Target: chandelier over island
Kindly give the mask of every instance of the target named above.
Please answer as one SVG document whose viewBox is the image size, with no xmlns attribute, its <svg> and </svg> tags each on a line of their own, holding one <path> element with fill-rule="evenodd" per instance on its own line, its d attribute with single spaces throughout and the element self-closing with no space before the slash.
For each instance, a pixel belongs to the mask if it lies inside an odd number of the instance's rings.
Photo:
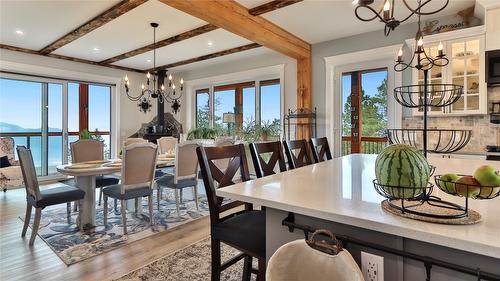
<svg viewBox="0 0 500 281">
<path fill-rule="evenodd" d="M 182 97 L 183 85 L 184 81 L 181 77 L 180 82 L 180 86 L 178 90 L 174 82 L 172 74 L 169 74 L 167 87 L 164 84 L 164 80 L 166 72 L 162 73 L 156 69 L 156 29 L 159 25 L 156 23 L 150 23 L 151 27 L 153 27 L 153 73 L 147 72 L 146 77 L 146 84 L 141 84 L 141 92 L 136 96 L 130 95 L 130 81 L 127 74 L 124 79 L 126 92 L 128 98 L 133 101 L 138 101 L 138 108 L 145 113 L 151 110 L 152 104 L 152 99 L 157 99 L 158 103 L 170 103 L 173 113 L 176 114 L 181 108 L 180 99 Z"/>
<path fill-rule="evenodd" d="M 408 2 L 411 2 L 411 0 L 403 0 L 401 1 L 406 7 L 410 12 L 405 18 L 401 19 L 396 19 L 394 11 L 395 7 L 395 0 L 384 0 L 382 6 L 378 9 L 376 9 L 371 6 L 374 2 L 374 0 L 353 0 L 352 4 L 356 5 L 355 12 L 356 17 L 360 20 L 367 22 L 372 21 L 378 19 L 385 24 L 384 34 L 388 36 L 390 32 L 402 23 L 408 20 L 415 14 L 419 16 L 424 15 L 431 15 L 439 12 L 443 10 L 448 4 L 450 0 L 446 0 L 446 3 L 441 7 L 435 10 L 429 11 L 424 11 L 421 9 L 429 4 L 433 0 L 427 0 L 422 3 L 418 0 L 417 7 L 413 8 Z M 360 12 L 364 10 L 368 11 L 369 15 L 364 16 L 362 12 Z"/>
</svg>

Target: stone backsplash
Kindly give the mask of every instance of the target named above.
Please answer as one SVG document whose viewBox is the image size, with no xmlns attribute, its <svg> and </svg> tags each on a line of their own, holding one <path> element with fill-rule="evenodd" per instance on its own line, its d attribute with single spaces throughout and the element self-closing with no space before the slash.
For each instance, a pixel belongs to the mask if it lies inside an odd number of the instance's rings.
<svg viewBox="0 0 500 281">
<path fill-rule="evenodd" d="M 499 140 L 499 135 L 500 124 L 494 124 L 490 123 L 490 114 L 486 115 L 455 116 L 445 117 L 428 117 L 428 128 L 437 129 L 465 129 L 472 130 L 471 141 L 460 152 L 483 153 L 485 150 L 486 145 L 500 145 Z M 420 116 L 410 116 L 408 117 L 403 117 L 403 121 L 402 124 L 403 128 L 423 128 L 423 118 Z M 488 88 L 488 112 L 490 109 L 492 101 L 500 101 L 500 87 Z M 428 140 L 430 144 L 435 143 L 436 137 L 431 134 Z"/>
</svg>

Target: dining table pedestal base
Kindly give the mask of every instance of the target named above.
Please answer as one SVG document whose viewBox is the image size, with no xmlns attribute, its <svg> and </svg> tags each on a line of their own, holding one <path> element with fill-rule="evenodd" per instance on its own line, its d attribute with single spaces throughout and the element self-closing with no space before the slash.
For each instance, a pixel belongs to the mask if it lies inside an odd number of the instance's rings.
<svg viewBox="0 0 500 281">
<path fill-rule="evenodd" d="M 94 228 L 96 225 L 96 200 L 95 191 L 96 187 L 95 183 L 96 177 L 91 175 L 92 176 L 76 176 L 76 183 L 77 187 L 85 192 L 85 197 L 81 200 L 79 200 L 79 214 L 77 222 L 80 229 L 82 231 L 86 229 Z"/>
</svg>

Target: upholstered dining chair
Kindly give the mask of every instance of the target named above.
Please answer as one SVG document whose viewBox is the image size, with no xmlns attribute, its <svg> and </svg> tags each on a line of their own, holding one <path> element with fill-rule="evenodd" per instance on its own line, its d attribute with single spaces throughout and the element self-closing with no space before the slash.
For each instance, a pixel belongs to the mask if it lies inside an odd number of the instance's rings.
<svg viewBox="0 0 500 281">
<path fill-rule="evenodd" d="M 160 206 L 161 191 L 163 187 L 174 189 L 176 204 L 176 209 L 178 217 L 182 217 L 180 215 L 179 205 L 182 199 L 182 195 L 181 191 L 185 188 L 192 187 L 196 206 L 196 208 L 199 212 L 198 191 L 197 187 L 198 183 L 198 159 L 196 154 L 196 150 L 199 145 L 197 142 L 191 141 L 187 141 L 175 146 L 175 167 L 173 175 L 169 174 L 165 175 L 157 180 L 156 183 L 158 186 L 158 194 L 157 198 L 158 210 Z"/>
<path fill-rule="evenodd" d="M 221 271 L 240 260 L 244 258 L 243 280 L 250 280 L 250 276 L 253 271 L 252 266 L 252 257 L 258 258 L 257 280 L 264 280 L 266 267 L 265 218 L 265 212 L 258 210 L 253 210 L 253 205 L 237 201 L 227 201 L 216 195 L 215 189 L 234 184 L 236 177 L 243 182 L 250 179 L 244 144 L 239 145 L 212 147 L 197 147 L 197 153 L 209 205 L 211 230 L 211 280 L 220 280 Z M 221 242 L 237 249 L 242 253 L 221 265 Z M 222 170 L 213 162 L 222 159 L 229 159 L 226 169 Z M 223 216 L 222 213 L 243 205 L 246 209 Z M 239 176 L 235 175 L 240 170 Z"/>
<path fill-rule="evenodd" d="M 21 237 L 24 237 L 30 222 L 32 209 L 34 206 L 35 210 L 35 215 L 29 245 L 33 245 L 35 239 L 39 228 L 41 217 L 41 212 L 45 207 L 64 203 L 67 203 L 67 221 L 69 225 L 71 222 L 71 202 L 83 199 L 85 195 L 85 192 L 77 188 L 68 185 L 60 184 L 58 186 L 48 189 L 40 190 L 31 151 L 23 146 L 18 146 L 17 150 L 26 191 L 27 206 L 23 228 Z"/>
<path fill-rule="evenodd" d="M 11 188 L 23 187 L 23 178 L 21 170 L 19 163 L 15 158 L 14 152 L 15 146 L 15 142 L 13 138 L 9 137 L 1 137 L 0 140 L 0 187 L 4 192 Z"/>
<path fill-rule="evenodd" d="M 70 144 L 71 149 L 72 163 L 79 163 L 89 161 L 99 160 L 103 160 L 104 154 L 104 143 L 97 140 L 81 139 Z M 96 177 L 96 188 L 100 188 L 98 205 L 101 205 L 102 199 L 102 187 L 116 184 L 120 181 L 116 176 L 108 175 L 102 175 Z M 69 181 L 63 182 L 75 186 L 74 179 L 73 182 Z"/>
<path fill-rule="evenodd" d="M 133 144 L 125 147 L 123 153 L 123 158 L 121 172 L 121 182 L 118 184 L 107 186 L 103 188 L 104 206 L 104 225 L 107 225 L 107 216 L 108 208 L 107 199 L 109 197 L 121 200 L 121 211 L 123 227 L 123 233 L 127 235 L 126 200 L 132 199 L 136 199 L 136 212 L 138 205 L 138 200 L 143 197 L 148 197 L 148 201 L 150 221 L 151 227 L 154 222 L 153 214 L 152 187 L 154 181 L 157 153 L 157 145 L 150 143 L 144 143 L 142 144 Z"/>
<path fill-rule="evenodd" d="M 293 169 L 308 165 L 313 164 L 313 158 L 311 154 L 310 148 L 305 139 L 301 140 L 288 140 L 283 142 L 285 148 L 285 152 L 287 156 L 289 169 Z"/>
<path fill-rule="evenodd" d="M 166 154 L 170 152 L 173 152 L 175 149 L 176 144 L 178 144 L 178 139 L 174 137 L 162 137 L 157 140 L 157 142 L 160 154 Z"/>
<path fill-rule="evenodd" d="M 141 138 L 127 138 L 124 143 L 124 147 L 134 144 L 137 144 L 148 143 L 148 140 Z"/>
<path fill-rule="evenodd" d="M 332 159 L 332 157 L 327 138 L 325 137 L 321 137 L 323 138 L 311 138 L 309 142 L 312 155 L 316 163 Z"/>
<path fill-rule="evenodd" d="M 249 146 L 255 171 L 258 178 L 275 174 L 276 167 L 281 172 L 286 171 L 286 161 L 284 156 L 282 144 L 279 140 L 274 142 L 250 143 Z M 268 159 L 266 162 L 266 154 Z"/>
</svg>

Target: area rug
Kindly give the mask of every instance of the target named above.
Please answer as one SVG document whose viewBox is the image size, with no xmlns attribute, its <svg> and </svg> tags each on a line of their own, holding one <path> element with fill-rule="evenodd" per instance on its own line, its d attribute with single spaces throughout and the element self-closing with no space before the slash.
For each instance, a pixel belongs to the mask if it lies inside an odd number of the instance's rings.
<svg viewBox="0 0 500 281">
<path fill-rule="evenodd" d="M 210 239 L 208 238 L 184 248 L 151 263 L 143 267 L 129 273 L 121 277 L 116 281 L 131 281 L 154 280 L 179 281 L 199 281 L 210 280 L 211 274 L 211 252 Z M 242 280 L 243 260 L 239 261 L 222 272 L 221 276 L 221 280 L 228 281 Z M 235 249 L 226 245 L 222 244 L 222 251 L 221 260 L 226 261 L 240 253 Z M 255 280 L 256 275 L 252 274 L 252 280 Z M 256 267 L 256 261 L 254 258 L 254 267 Z"/>
<path fill-rule="evenodd" d="M 170 189 L 163 189 L 163 197 L 160 203 L 160 211 L 158 211 L 156 203 L 156 189 L 153 197 L 155 225 L 152 229 L 149 225 L 147 198 L 143 198 L 141 202 L 143 212 L 138 216 L 133 212 L 127 212 L 127 235 L 123 235 L 123 230 L 120 212 L 115 212 L 112 199 L 108 201 L 108 223 L 104 227 L 103 220 L 103 207 L 96 204 L 96 227 L 91 233 L 81 233 L 76 225 L 77 212 L 72 212 L 72 224 L 67 224 L 66 209 L 66 204 L 49 207 L 43 210 L 38 234 L 61 259 L 65 264 L 70 265 L 95 256 L 160 232 L 169 230 L 177 226 L 190 222 L 208 215 L 209 211 L 207 199 L 205 194 L 199 194 L 199 213 L 196 209 L 191 190 L 187 188 L 184 192 L 184 200 L 180 205 L 181 217 L 177 216 L 174 191 Z M 118 210 L 121 205 L 118 201 Z"/>
</svg>

